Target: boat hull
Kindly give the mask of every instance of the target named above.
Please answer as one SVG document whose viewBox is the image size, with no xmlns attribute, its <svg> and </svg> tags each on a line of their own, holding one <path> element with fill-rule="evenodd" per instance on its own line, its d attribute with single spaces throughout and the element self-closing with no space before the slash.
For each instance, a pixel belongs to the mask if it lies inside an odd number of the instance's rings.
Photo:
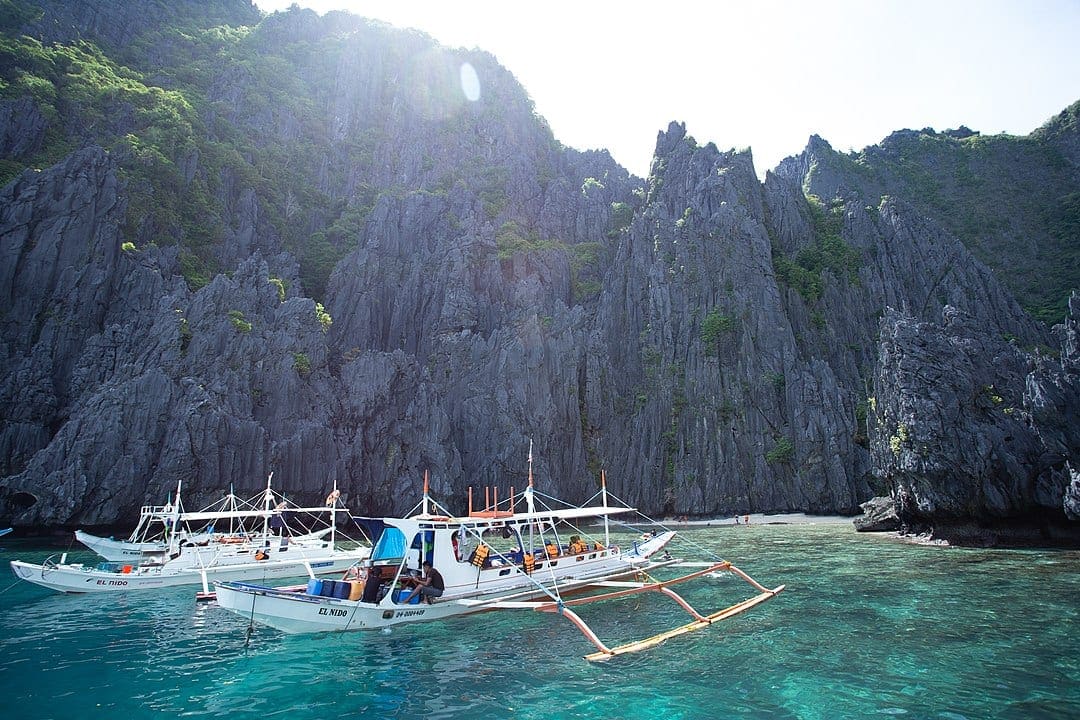
<svg viewBox="0 0 1080 720">
<path fill-rule="evenodd" d="M 238 583 L 225 584 L 215 583 L 218 605 L 239 615 L 290 634 L 376 630 L 406 623 L 436 621 L 485 609 L 453 601 L 437 602 L 431 605 L 426 604 L 404 605 L 392 603 L 375 604 L 331 598 Z"/>
<path fill-rule="evenodd" d="M 334 555 L 216 566 L 201 568 L 190 567 L 172 568 L 168 566 L 152 568 L 132 567 L 129 572 L 116 572 L 77 564 L 41 565 L 11 560 L 12 571 L 19 578 L 56 591 L 68 593 L 92 593 L 125 592 L 186 585 L 202 585 L 206 582 L 234 580 L 265 581 L 308 574 L 309 568 L 312 574 L 340 573 L 368 555 L 367 548 L 351 552 L 340 552 Z"/>
<path fill-rule="evenodd" d="M 636 544 L 632 552 L 622 554 L 616 549 L 542 561 L 548 564 L 531 577 L 521 572 L 503 575 L 509 568 L 498 566 L 485 569 L 476 580 L 475 587 L 448 586 L 446 595 L 431 604 L 405 604 L 394 601 L 394 594 L 390 593 L 377 603 L 332 598 L 244 583 L 215 582 L 218 606 L 287 633 L 306 633 L 375 630 L 402 624 L 434 621 L 490 609 L 492 603 L 508 599 L 523 601 L 552 597 L 546 589 L 557 586 L 564 592 L 591 585 L 597 579 L 612 579 L 634 574 L 674 537 L 674 533 L 665 533 L 649 541 Z"/>
<path fill-rule="evenodd" d="M 132 561 L 137 560 L 147 553 L 164 552 L 167 548 L 166 542 L 134 542 L 117 540 L 110 538 L 104 538 L 92 535 L 81 530 L 75 530 L 76 540 L 106 560 L 115 561 Z"/>
</svg>

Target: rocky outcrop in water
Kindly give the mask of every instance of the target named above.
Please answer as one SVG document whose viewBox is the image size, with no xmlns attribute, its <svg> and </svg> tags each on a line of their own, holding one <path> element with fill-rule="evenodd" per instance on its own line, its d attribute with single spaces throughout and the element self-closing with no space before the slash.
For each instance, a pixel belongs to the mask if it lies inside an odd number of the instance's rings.
<svg viewBox="0 0 1080 720">
<path fill-rule="evenodd" d="M 1062 343 L 1060 356 L 1022 350 L 1016 342 L 988 334 L 966 314 L 946 307 L 941 324 L 920 322 L 891 310 L 882 320 L 881 362 L 875 381 L 876 432 L 870 442 L 878 474 L 889 483 L 899 519 L 912 531 L 932 530 L 937 537 L 964 542 L 1052 541 L 1076 537 L 1072 480 L 1069 462 L 1080 448 L 1077 412 L 1080 407 L 1080 373 L 1075 342 L 1080 299 L 1074 294 L 1069 321 L 1054 328 Z"/>
</svg>

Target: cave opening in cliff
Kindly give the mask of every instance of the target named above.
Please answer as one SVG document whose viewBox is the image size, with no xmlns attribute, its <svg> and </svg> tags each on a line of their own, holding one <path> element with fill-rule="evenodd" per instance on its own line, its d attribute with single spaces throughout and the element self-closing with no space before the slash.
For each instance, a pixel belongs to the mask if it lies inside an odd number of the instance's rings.
<svg viewBox="0 0 1080 720">
<path fill-rule="evenodd" d="M 30 508 L 37 503 L 38 498 L 31 493 L 20 491 L 12 493 L 8 501 L 9 507 L 17 512 L 22 512 Z"/>
</svg>

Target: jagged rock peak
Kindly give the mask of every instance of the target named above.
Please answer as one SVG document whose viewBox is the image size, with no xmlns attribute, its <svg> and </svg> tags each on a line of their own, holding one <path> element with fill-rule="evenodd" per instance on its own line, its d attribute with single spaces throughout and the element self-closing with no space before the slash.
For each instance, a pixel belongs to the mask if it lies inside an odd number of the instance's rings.
<svg viewBox="0 0 1080 720">
<path fill-rule="evenodd" d="M 733 182 L 745 188 L 759 185 L 750 149 L 721 152 L 714 143 L 710 142 L 702 146 L 686 132 L 685 123 L 671 122 L 666 132 L 659 132 L 650 173 L 651 198 L 655 199 L 657 190 L 663 187 L 665 196 L 691 192 L 710 176 L 726 176 L 725 186 Z M 676 176 L 681 179 L 673 185 L 669 180 Z"/>
<path fill-rule="evenodd" d="M 847 197 L 860 194 L 848 172 L 843 166 L 841 154 L 834 150 L 830 143 L 818 135 L 813 133 L 809 139 L 805 149 L 799 155 L 786 157 L 777 167 L 774 175 L 792 185 L 800 186 L 804 192 L 812 193 L 825 200 L 830 200 L 837 197 Z"/>
<path fill-rule="evenodd" d="M 812 134 L 808 140 L 805 152 L 813 157 L 824 154 L 832 154 L 834 150 L 830 143 L 817 134 Z"/>
<path fill-rule="evenodd" d="M 687 135 L 685 123 L 671 121 L 666 131 L 662 131 L 658 132 L 654 156 L 657 157 L 664 157 L 671 153 L 675 148 Z"/>
</svg>

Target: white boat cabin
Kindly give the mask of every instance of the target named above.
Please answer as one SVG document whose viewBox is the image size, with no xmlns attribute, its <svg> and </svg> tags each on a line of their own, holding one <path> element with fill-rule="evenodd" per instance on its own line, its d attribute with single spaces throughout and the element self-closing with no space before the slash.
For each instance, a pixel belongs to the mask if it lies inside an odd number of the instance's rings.
<svg viewBox="0 0 1080 720">
<path fill-rule="evenodd" d="M 610 560 L 621 555 L 620 547 L 608 547 L 608 534 L 601 528 L 601 536 L 588 536 L 572 524 L 572 520 L 630 511 L 626 508 L 600 508 L 595 507 L 520 513 L 487 511 L 460 518 L 426 515 L 403 518 L 353 518 L 374 542 L 362 601 L 372 603 L 379 602 L 388 593 L 408 584 L 408 577 L 420 575 L 424 561 L 430 563 L 443 577 L 445 584 L 444 597 L 466 597 L 482 594 L 500 586 L 520 586 L 525 576 L 536 576 L 539 581 L 554 575 L 560 578 L 585 577 L 605 566 L 604 572 L 610 572 Z"/>
</svg>

